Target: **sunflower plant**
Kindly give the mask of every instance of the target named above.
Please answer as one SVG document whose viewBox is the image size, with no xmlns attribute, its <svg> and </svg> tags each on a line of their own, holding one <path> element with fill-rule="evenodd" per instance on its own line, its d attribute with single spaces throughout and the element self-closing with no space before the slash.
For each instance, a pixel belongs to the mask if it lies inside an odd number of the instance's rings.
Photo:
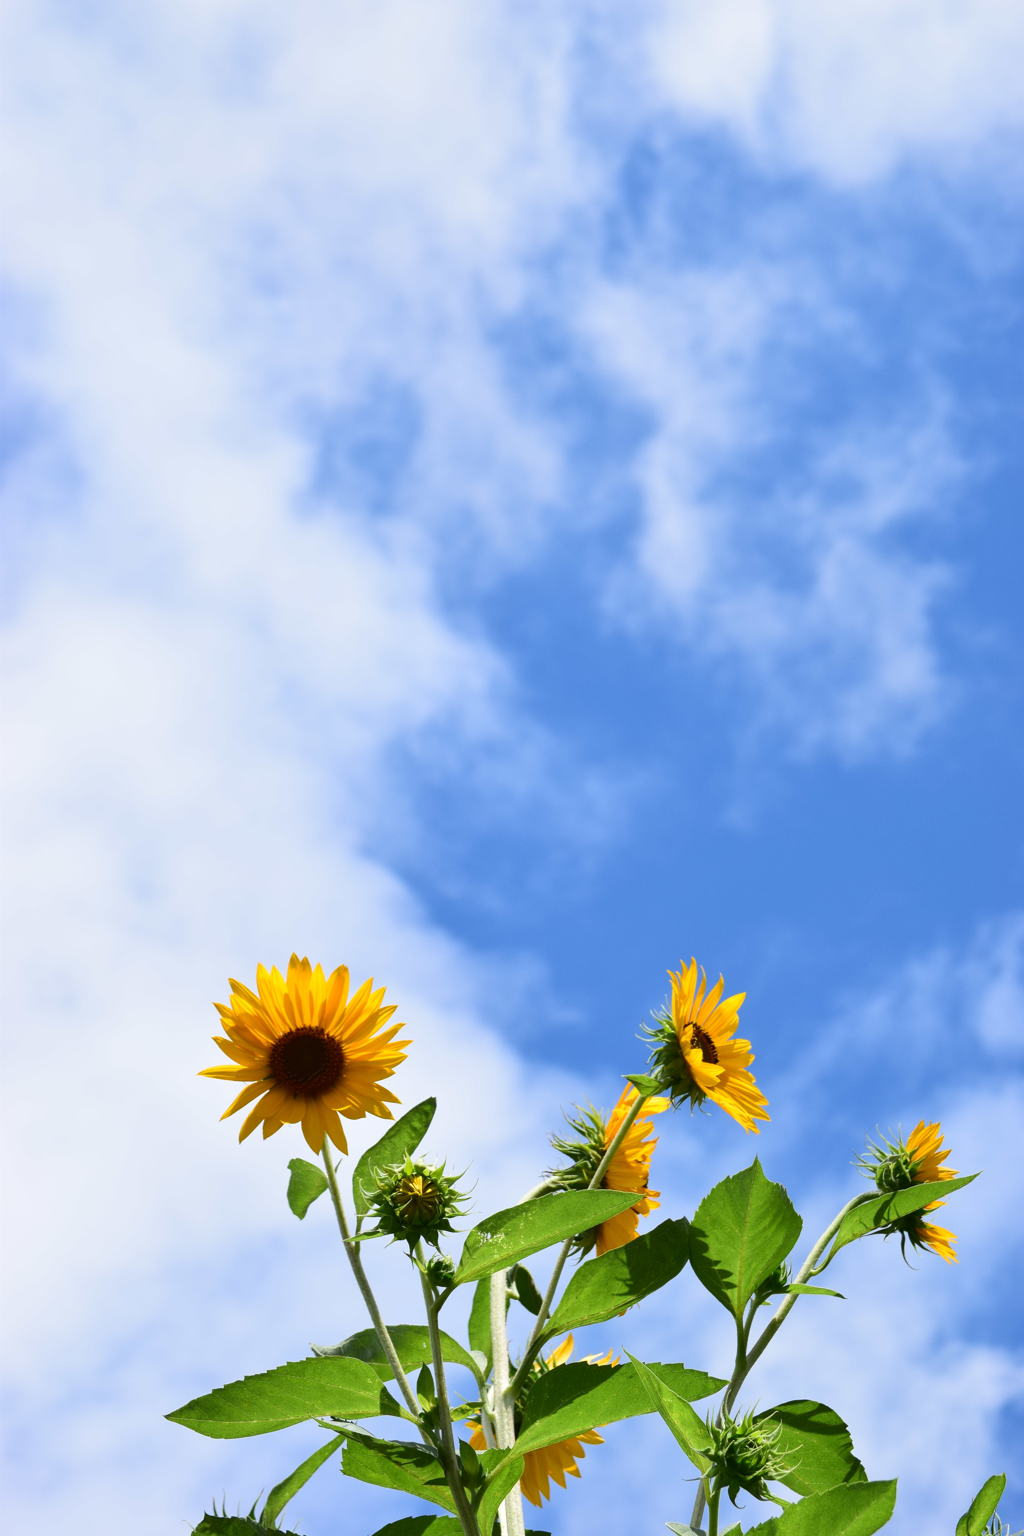
<svg viewBox="0 0 1024 1536">
<path fill-rule="evenodd" d="M 751 1372 L 801 1297 L 840 1295 L 817 1282 L 851 1242 L 897 1235 L 903 1247 L 956 1263 L 955 1235 L 924 1217 L 974 1178 L 951 1169 L 939 1122 L 920 1122 L 908 1136 L 872 1142 L 859 1162 L 871 1185 L 854 1192 L 802 1258 L 794 1258 L 803 1226 L 785 1188 L 767 1177 L 758 1160 L 712 1187 L 688 1217 L 641 1228 L 660 1204 L 649 1178 L 661 1117 L 682 1105 L 719 1107 L 747 1134 L 769 1119 L 767 1101 L 753 1077 L 751 1043 L 737 1035 L 744 993 L 726 996 L 723 980 L 710 987 L 695 960 L 670 973 L 670 1002 L 647 1027 L 647 1070 L 629 1075 L 611 1111 L 579 1107 L 551 1140 L 560 1161 L 516 1204 L 473 1223 L 454 1253 L 446 1251 L 469 1202 L 458 1175 L 419 1155 L 436 1107 L 429 1097 L 394 1119 L 398 1097 L 387 1087 L 411 1044 L 372 979 L 353 990 L 346 966 L 329 973 L 294 955 L 285 970 L 258 968 L 255 990 L 233 980 L 216 1043 L 228 1061 L 201 1074 L 239 1085 L 225 1117 L 245 1110 L 238 1139 L 295 1125 L 320 1163 L 291 1157 L 286 1201 L 299 1219 L 325 1194 L 367 1315 L 342 1343 L 206 1392 L 167 1417 L 213 1439 L 261 1435 L 309 1421 L 324 1437 L 314 1451 L 246 1514 L 206 1513 L 192 1536 L 288 1536 L 281 1519 L 290 1500 L 322 1468 L 334 1462 L 351 1479 L 408 1494 L 420 1511 L 380 1529 L 375 1536 L 526 1536 L 523 1501 L 540 1509 L 580 1474 L 584 1455 L 602 1445 L 601 1427 L 642 1415 L 659 1415 L 681 1453 L 679 1498 L 694 1487 L 688 1516 L 668 1525 L 677 1536 L 738 1536 L 743 1518 L 750 1536 L 868 1536 L 887 1525 L 895 1505 L 896 1481 L 870 1480 L 838 1411 L 800 1397 L 762 1408 L 745 1396 Z M 578 1332 L 616 1319 L 668 1285 L 699 1286 L 728 1312 L 735 1337 L 735 1355 L 721 1375 L 680 1362 L 652 1362 L 611 1352 L 572 1358 Z M 386 1321 L 364 1262 L 367 1242 L 379 1238 L 417 1273 L 423 1315 L 411 1324 Z M 992 1477 L 957 1523 L 954 1536 L 988 1536 L 1007 1530 L 996 1513 L 1006 1478 Z M 350 1168 L 344 1121 L 371 1115 L 392 1123 Z M 548 1255 L 543 1288 L 525 1264 Z M 511 1348 L 512 1320 L 526 1342 Z"/>
</svg>

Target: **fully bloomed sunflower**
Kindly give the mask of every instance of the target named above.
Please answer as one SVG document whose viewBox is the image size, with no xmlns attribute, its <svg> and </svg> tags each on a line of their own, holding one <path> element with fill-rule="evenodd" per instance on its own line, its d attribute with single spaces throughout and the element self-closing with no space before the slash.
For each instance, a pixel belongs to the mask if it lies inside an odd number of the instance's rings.
<svg viewBox="0 0 1024 1536">
<path fill-rule="evenodd" d="M 550 1497 L 552 1480 L 562 1488 L 566 1487 L 566 1475 L 581 1476 L 577 1463 L 585 1457 L 585 1446 L 604 1443 L 603 1438 L 593 1429 L 525 1454 L 520 1486 L 524 1498 L 537 1507 Z M 566 1363 L 571 1356 L 574 1345 L 573 1335 L 569 1334 L 546 1358 L 534 1362 L 531 1376 L 532 1380 Z M 465 1421 L 471 1430 L 470 1443 L 478 1452 L 486 1448 L 486 1441 L 478 1419 Z M 584 1356 L 584 1363 L 602 1365 L 618 1364 L 618 1358 L 609 1351 L 604 1356 Z M 516 1430 L 517 1436 L 521 1427 L 517 1422 Z M 530 1390 L 527 1385 L 524 1400 Z"/>
<path fill-rule="evenodd" d="M 629 1127 L 601 1178 L 600 1187 L 612 1190 L 636 1193 L 639 1197 L 635 1204 L 594 1228 L 577 1241 L 577 1249 L 588 1252 L 594 1247 L 599 1256 L 632 1241 L 638 1234 L 639 1218 L 659 1208 L 659 1192 L 648 1187 L 652 1156 L 658 1138 L 652 1134 L 653 1124 L 649 1116 L 669 1108 L 668 1098 L 652 1097 L 647 1100 L 640 1114 Z M 552 1137 L 552 1146 L 571 1160 L 570 1168 L 553 1171 L 550 1184 L 562 1189 L 585 1189 L 589 1187 L 600 1163 L 638 1097 L 636 1086 L 628 1083 L 607 1118 L 591 1107 L 568 1120 L 578 1139 Z"/>
<path fill-rule="evenodd" d="M 232 979 L 230 1004 L 215 1004 L 228 1037 L 214 1037 L 215 1042 L 235 1065 L 208 1068 L 199 1074 L 245 1085 L 221 1118 L 253 1104 L 238 1133 L 242 1141 L 261 1123 L 265 1139 L 288 1123 L 299 1123 L 312 1151 L 321 1152 L 326 1135 L 343 1154 L 348 1148 L 340 1117 L 358 1119 L 369 1113 L 390 1120 L 397 1097 L 381 1085 L 404 1059 L 408 1041 L 395 1039 L 403 1024 L 384 1028 L 396 1007 L 383 1005 L 384 988 L 374 990 L 371 978 L 350 996 L 349 970 L 341 965 L 327 977 L 322 968 L 292 954 L 285 977 L 275 968 L 257 967 L 257 992 Z"/>
<path fill-rule="evenodd" d="M 958 1172 L 944 1164 L 951 1151 L 944 1145 L 940 1124 L 920 1121 L 907 1139 L 871 1146 L 863 1165 L 874 1178 L 879 1191 L 887 1194 L 919 1184 L 944 1181 L 954 1178 Z M 947 1202 L 939 1200 L 930 1203 L 921 1210 L 896 1219 L 884 1229 L 887 1235 L 898 1234 L 903 1242 L 909 1240 L 914 1247 L 929 1248 L 947 1262 L 958 1262 L 955 1247 L 956 1234 L 940 1225 L 923 1221 L 922 1216 L 943 1206 Z"/>
<path fill-rule="evenodd" d="M 723 999 L 724 983 L 722 976 L 709 991 L 704 972 L 692 958 L 689 965 L 669 974 L 671 985 L 671 1012 L 656 1017 L 654 1026 L 645 1030 L 652 1043 L 651 1071 L 670 1092 L 674 1104 L 688 1101 L 697 1107 L 709 1098 L 726 1111 L 747 1131 L 759 1131 L 758 1120 L 768 1121 L 767 1100 L 757 1087 L 749 1066 L 755 1059 L 748 1040 L 736 1038 L 739 1010 L 747 994 L 741 993 Z"/>
</svg>

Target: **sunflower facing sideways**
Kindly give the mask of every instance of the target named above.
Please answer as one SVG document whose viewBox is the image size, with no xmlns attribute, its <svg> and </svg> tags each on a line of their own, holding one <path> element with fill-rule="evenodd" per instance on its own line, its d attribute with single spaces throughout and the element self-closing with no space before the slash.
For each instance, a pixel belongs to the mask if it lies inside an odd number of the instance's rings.
<svg viewBox="0 0 1024 1536">
<path fill-rule="evenodd" d="M 951 1153 L 942 1143 L 942 1132 L 939 1122 L 927 1123 L 920 1121 L 907 1139 L 870 1145 L 868 1156 L 861 1160 L 861 1166 L 874 1179 L 879 1192 L 887 1194 L 923 1183 L 944 1182 L 955 1177 L 958 1171 L 945 1165 L 945 1160 Z M 919 1210 L 897 1218 L 882 1230 L 888 1235 L 899 1235 L 904 1246 L 908 1240 L 914 1248 L 929 1248 L 948 1263 L 958 1262 L 955 1246 L 956 1235 L 944 1227 L 921 1220 L 922 1216 L 943 1206 L 947 1202 L 937 1199 Z"/>
<path fill-rule="evenodd" d="M 749 1041 L 735 1037 L 744 992 L 723 999 L 724 983 L 722 976 L 709 991 L 705 974 L 693 958 L 689 965 L 669 974 L 672 992 L 670 1014 L 657 1015 L 653 1026 L 644 1029 L 652 1045 L 650 1069 L 677 1104 L 687 1101 L 698 1107 L 708 1098 L 732 1116 L 745 1130 L 759 1132 L 758 1121 L 768 1121 L 767 1102 L 749 1069 L 754 1057 Z"/>
<path fill-rule="evenodd" d="M 650 1097 L 622 1139 L 601 1179 L 600 1188 L 638 1194 L 637 1203 L 578 1238 L 574 1247 L 583 1253 L 595 1249 L 598 1256 L 629 1243 L 637 1236 L 639 1219 L 659 1207 L 659 1191 L 648 1189 L 651 1160 L 658 1139 L 652 1133 L 652 1120 L 647 1116 L 665 1111 L 669 1106 L 668 1098 Z M 551 1187 L 566 1189 L 588 1189 L 599 1165 L 639 1095 L 633 1084 L 627 1084 L 607 1119 L 592 1107 L 566 1119 L 579 1139 L 552 1137 L 553 1148 L 572 1160 L 569 1168 L 554 1171 L 550 1176 Z"/>
<path fill-rule="evenodd" d="M 603 1437 L 593 1429 L 581 1434 L 526 1453 L 520 1487 L 524 1498 L 537 1507 L 550 1497 L 552 1480 L 562 1488 L 566 1487 L 566 1474 L 581 1477 L 577 1463 L 585 1457 L 585 1446 L 604 1443 Z M 533 1362 L 531 1381 L 568 1362 L 574 1347 L 573 1335 L 569 1334 L 547 1357 Z M 467 1419 L 466 1426 L 471 1429 L 470 1444 L 477 1452 L 486 1449 L 486 1442 L 479 1419 Z M 583 1364 L 616 1365 L 619 1359 L 610 1352 L 602 1356 L 585 1356 Z M 521 1401 L 526 1402 L 529 1391 L 528 1385 Z M 516 1429 L 517 1435 L 521 1427 L 517 1422 Z"/>
<path fill-rule="evenodd" d="M 397 1009 L 383 1005 L 384 988 L 374 990 L 372 978 L 349 996 L 349 970 L 341 965 L 326 977 L 322 967 L 292 954 L 285 977 L 275 968 L 257 967 L 257 992 L 231 979 L 231 1002 L 217 1005 L 227 1037 L 214 1036 L 215 1043 L 235 1065 L 208 1068 L 199 1074 L 244 1085 L 221 1119 L 252 1104 L 238 1134 L 241 1142 L 261 1123 L 265 1139 L 288 1123 L 299 1123 L 309 1147 L 319 1154 L 327 1137 L 343 1154 L 348 1148 L 340 1116 L 355 1120 L 369 1113 L 390 1120 L 397 1097 L 381 1085 L 404 1059 L 408 1041 L 394 1038 L 405 1025 L 384 1026 Z"/>
</svg>

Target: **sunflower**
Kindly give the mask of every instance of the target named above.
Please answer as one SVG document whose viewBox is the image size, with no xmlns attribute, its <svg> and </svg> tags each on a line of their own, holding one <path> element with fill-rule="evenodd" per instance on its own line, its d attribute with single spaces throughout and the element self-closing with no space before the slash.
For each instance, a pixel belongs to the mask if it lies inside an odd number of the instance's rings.
<svg viewBox="0 0 1024 1536">
<path fill-rule="evenodd" d="M 645 1030 L 652 1042 L 651 1068 L 678 1104 L 687 1100 L 696 1106 L 711 1098 L 747 1131 L 759 1131 L 758 1120 L 769 1120 L 765 1100 L 748 1068 L 754 1059 L 748 1040 L 734 1038 L 745 993 L 722 999 L 723 977 L 708 992 L 705 974 L 693 958 L 688 966 L 669 974 L 672 990 L 671 1013 L 655 1017 L 655 1027 Z"/>
<path fill-rule="evenodd" d="M 646 1116 L 664 1111 L 670 1106 L 667 1098 L 648 1098 L 641 1114 L 633 1122 L 612 1158 L 601 1180 L 601 1187 L 615 1191 L 636 1192 L 642 1197 L 633 1206 L 604 1222 L 597 1228 L 596 1251 L 598 1256 L 631 1242 L 637 1235 L 640 1216 L 645 1216 L 660 1206 L 659 1193 L 648 1188 L 651 1159 L 658 1139 L 652 1133 L 652 1121 Z M 623 1121 L 638 1097 L 638 1090 L 631 1084 L 627 1084 L 604 1126 L 603 1140 L 605 1150 L 610 1146 Z"/>
<path fill-rule="evenodd" d="M 636 1238 L 640 1217 L 659 1207 L 659 1192 L 648 1190 L 650 1163 L 657 1138 L 650 1134 L 653 1125 L 647 1115 L 662 1112 L 670 1106 L 667 1098 L 649 1098 L 641 1114 L 629 1128 L 601 1178 L 601 1188 L 636 1193 L 641 1197 L 628 1209 L 575 1239 L 575 1250 L 584 1254 L 595 1248 L 599 1256 Z M 611 1114 L 606 1116 L 591 1106 L 566 1119 L 578 1139 L 551 1136 L 552 1147 L 571 1160 L 569 1167 L 549 1171 L 549 1187 L 567 1190 L 590 1189 L 600 1164 L 628 1113 L 639 1095 L 632 1084 L 627 1084 Z"/>
<path fill-rule="evenodd" d="M 944 1145 L 940 1124 L 920 1121 L 907 1139 L 870 1145 L 868 1154 L 860 1164 L 873 1176 L 880 1192 L 888 1194 L 923 1183 L 940 1182 L 954 1178 L 958 1172 L 944 1163 L 950 1152 Z M 941 1208 L 946 1202 L 938 1199 L 919 1210 L 897 1218 L 882 1230 L 887 1234 L 898 1234 L 903 1242 L 909 1240 L 914 1247 L 927 1247 L 947 1262 L 958 1262 L 955 1247 L 956 1234 L 939 1225 L 922 1221 L 923 1214 Z"/>
<path fill-rule="evenodd" d="M 406 1041 L 394 1039 L 403 1025 L 382 1028 L 397 1009 L 382 1005 L 384 989 L 373 990 L 372 978 L 349 997 L 349 970 L 341 965 L 326 977 L 322 968 L 292 954 L 285 978 L 277 968 L 257 967 L 257 993 L 231 979 L 231 1003 L 216 1005 L 228 1037 L 213 1037 L 218 1047 L 237 1065 L 207 1068 L 199 1074 L 245 1085 L 221 1118 L 253 1104 L 238 1133 L 241 1142 L 261 1123 L 265 1139 L 288 1123 L 299 1123 L 312 1151 L 321 1152 L 326 1135 L 343 1154 L 348 1147 L 339 1116 L 357 1120 L 369 1113 L 387 1119 L 394 1118 L 389 1105 L 400 1101 L 381 1084 L 405 1058 Z"/>
<path fill-rule="evenodd" d="M 532 1504 L 538 1507 L 552 1495 L 550 1487 L 552 1479 L 563 1489 L 566 1485 L 566 1475 L 581 1476 L 577 1463 L 585 1457 L 585 1446 L 604 1443 L 603 1438 L 593 1429 L 579 1435 L 526 1453 L 520 1485 L 523 1496 Z M 569 1361 L 574 1345 L 573 1335 L 569 1334 L 545 1359 L 533 1362 L 532 1380 Z M 479 1420 L 469 1419 L 466 1426 L 471 1428 L 470 1443 L 477 1452 L 486 1449 L 486 1442 Z M 603 1365 L 618 1364 L 618 1358 L 609 1353 L 584 1357 L 584 1363 Z M 520 1427 L 517 1422 L 516 1431 L 518 1435 Z"/>
<path fill-rule="evenodd" d="M 922 1120 L 907 1139 L 906 1147 L 914 1163 L 913 1182 L 922 1183 L 947 1180 L 955 1177 L 957 1171 L 944 1165 L 944 1159 L 950 1155 L 950 1149 L 943 1147 L 940 1124 L 936 1122 L 926 1125 Z M 919 1222 L 911 1236 L 915 1246 L 927 1246 L 947 1262 L 958 1262 L 955 1250 L 955 1234 L 941 1226 L 931 1223 Z M 922 1214 L 942 1207 L 946 1201 L 934 1201 L 923 1208 Z"/>
</svg>

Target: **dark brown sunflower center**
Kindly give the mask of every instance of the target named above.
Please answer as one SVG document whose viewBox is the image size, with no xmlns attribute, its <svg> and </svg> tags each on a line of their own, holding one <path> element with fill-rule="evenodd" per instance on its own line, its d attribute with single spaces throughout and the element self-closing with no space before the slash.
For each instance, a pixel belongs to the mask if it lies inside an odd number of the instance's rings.
<svg viewBox="0 0 1024 1536">
<path fill-rule="evenodd" d="M 337 1086 L 344 1070 L 344 1054 L 340 1041 L 319 1027 L 307 1026 L 290 1031 L 275 1042 L 271 1050 L 269 1062 L 270 1074 L 277 1085 L 298 1096 L 317 1097 Z"/>
<path fill-rule="evenodd" d="M 717 1049 L 713 1040 L 703 1028 L 694 1022 L 690 1025 L 693 1041 L 700 1051 L 704 1061 L 710 1064 L 718 1064 L 719 1059 Z"/>
</svg>

